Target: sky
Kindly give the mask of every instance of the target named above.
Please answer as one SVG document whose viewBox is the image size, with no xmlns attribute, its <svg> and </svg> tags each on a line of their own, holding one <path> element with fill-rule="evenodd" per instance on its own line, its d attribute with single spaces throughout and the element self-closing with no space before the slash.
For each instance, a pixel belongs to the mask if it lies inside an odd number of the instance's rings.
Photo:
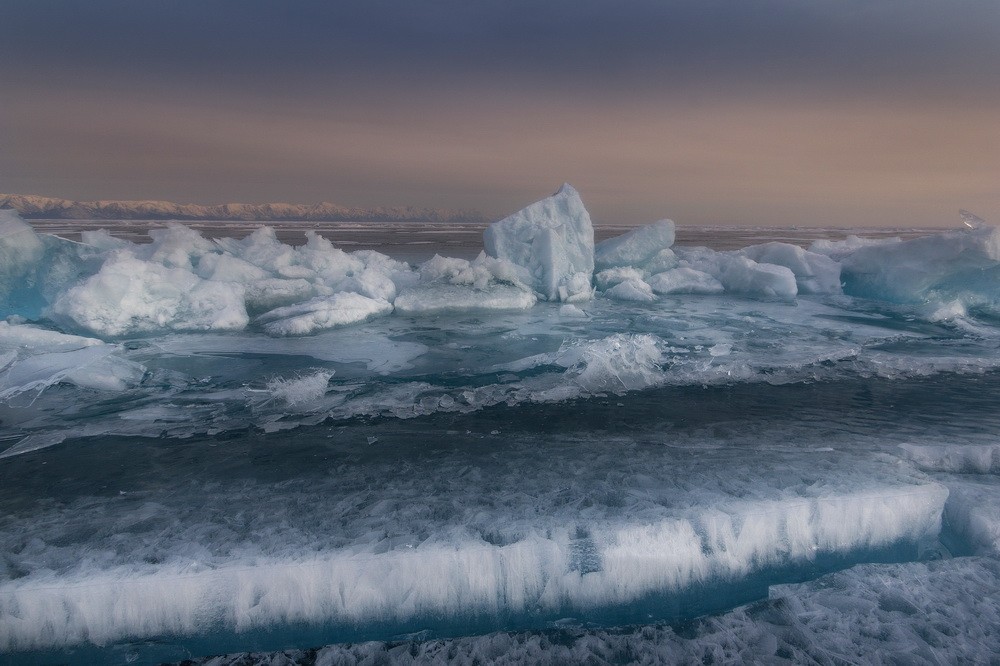
<svg viewBox="0 0 1000 666">
<path fill-rule="evenodd" d="M 845 226 L 956 226 L 960 207 L 1000 224 L 1000 2 L 893 0 L 547 0 L 335 0 L 0 0 L 0 191 L 79 199 L 152 199 L 194 203 L 327 201 L 361 207 L 406 205 L 477 210 L 498 218 L 552 192 L 565 180 L 577 187 L 597 223 L 644 224 L 667 216 L 682 224 Z"/>
</svg>

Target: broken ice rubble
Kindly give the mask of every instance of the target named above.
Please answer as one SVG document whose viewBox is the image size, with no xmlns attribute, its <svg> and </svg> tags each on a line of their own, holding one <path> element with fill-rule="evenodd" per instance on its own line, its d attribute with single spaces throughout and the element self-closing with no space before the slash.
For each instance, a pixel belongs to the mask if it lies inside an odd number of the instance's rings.
<svg viewBox="0 0 1000 666">
<path fill-rule="evenodd" d="M 986 226 L 907 241 L 816 241 L 810 251 L 788 243 L 773 242 L 733 251 L 716 251 L 703 247 L 674 247 L 675 224 L 666 219 L 594 245 L 593 225 L 577 190 L 565 184 L 557 193 L 489 226 L 484 235 L 485 252 L 473 261 L 437 256 L 415 268 L 374 251 L 344 252 L 313 232 L 307 232 L 306 244 L 296 248 L 278 241 L 273 229 L 261 228 L 243 239 L 209 240 L 177 223 L 150 232 L 152 243 L 141 245 L 113 238 L 102 232 L 85 232 L 81 244 L 36 233 L 12 211 L 0 211 L 0 315 L 52 320 L 64 330 L 108 339 L 162 332 L 255 330 L 275 336 L 306 335 L 391 314 L 427 314 L 473 310 L 525 310 L 540 301 L 585 302 L 597 294 L 612 300 L 652 304 L 664 296 L 728 294 L 789 301 L 803 295 L 851 295 L 897 303 L 930 304 L 924 316 L 933 322 L 965 316 L 971 311 L 1000 312 L 1000 230 Z"/>
</svg>

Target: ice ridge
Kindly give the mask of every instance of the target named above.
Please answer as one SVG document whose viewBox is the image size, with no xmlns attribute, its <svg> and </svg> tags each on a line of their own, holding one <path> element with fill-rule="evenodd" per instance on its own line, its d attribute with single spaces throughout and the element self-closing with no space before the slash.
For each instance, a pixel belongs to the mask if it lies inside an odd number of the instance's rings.
<svg viewBox="0 0 1000 666">
<path fill-rule="evenodd" d="M 868 492 L 748 503 L 704 509 L 653 523 L 592 525 L 587 534 L 585 558 L 577 531 L 530 533 L 509 545 L 472 541 L 427 544 L 380 553 L 326 552 L 289 560 L 261 558 L 243 562 L 231 559 L 210 567 L 193 561 L 58 574 L 44 573 L 0 582 L 0 651 L 20 651 L 88 642 L 101 645 L 128 638 L 193 634 L 222 627 L 239 632 L 279 624 L 325 622 L 344 625 L 366 622 L 404 623 L 421 617 L 498 616 L 528 612 L 550 614 L 633 602 L 648 595 L 675 592 L 695 584 L 742 577 L 755 570 L 813 560 L 818 554 L 882 548 L 898 542 L 912 542 L 937 533 L 947 492 L 941 485 L 928 484 L 873 488 Z"/>
</svg>

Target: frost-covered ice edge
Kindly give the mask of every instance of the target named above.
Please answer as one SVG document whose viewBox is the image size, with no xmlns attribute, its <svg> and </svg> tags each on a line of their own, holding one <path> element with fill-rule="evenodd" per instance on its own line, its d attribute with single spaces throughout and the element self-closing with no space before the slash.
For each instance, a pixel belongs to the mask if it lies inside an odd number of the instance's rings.
<svg viewBox="0 0 1000 666">
<path fill-rule="evenodd" d="M 568 187 L 489 228 L 483 255 L 472 261 L 437 256 L 416 268 L 372 251 L 345 253 L 314 233 L 302 247 L 284 245 L 266 227 L 243 239 L 208 240 L 180 224 L 151 232 L 153 243 L 137 245 L 100 232 L 85 232 L 81 244 L 37 234 L 9 211 L 0 216 L 0 344 L 0 457 L 44 464 L 45 449 L 68 440 L 122 436 L 185 438 L 250 428 L 266 433 L 319 424 L 471 413 L 490 407 L 554 404 L 683 386 L 826 381 L 854 377 L 895 380 L 938 374 L 988 374 L 997 367 L 1000 230 L 985 226 L 908 241 L 817 241 L 809 251 L 780 241 L 729 252 L 674 246 L 674 224 L 666 219 L 596 245 L 589 216 L 574 189 Z M 712 473 L 678 459 L 603 459 L 586 487 L 643 487 L 642 501 L 615 494 L 582 497 L 566 512 L 561 490 L 546 505 L 536 493 L 496 503 L 499 488 L 557 489 L 571 462 L 529 458 L 473 496 L 455 490 L 453 480 L 468 474 L 469 459 L 419 470 L 418 479 L 431 483 L 435 494 L 386 468 L 382 485 L 361 471 L 359 496 L 343 479 L 310 489 L 323 500 L 300 526 L 291 517 L 310 502 L 281 484 L 204 495 L 210 483 L 193 491 L 207 503 L 195 511 L 157 496 L 126 511 L 103 499 L 88 498 L 0 524 L 0 654 L 124 644 L 164 636 L 246 635 L 291 626 L 367 627 L 385 637 L 407 626 L 481 619 L 486 629 L 554 622 L 568 613 L 606 617 L 608 609 L 670 598 L 701 585 L 739 585 L 836 555 L 842 565 L 889 553 L 900 559 L 935 550 L 937 538 L 953 538 L 952 551 L 987 558 L 891 570 L 902 579 L 920 568 L 981 567 L 988 585 L 1000 544 L 994 444 L 941 443 L 928 436 L 876 455 L 833 462 L 810 480 L 812 463 L 803 459 L 788 467 L 804 479 L 791 489 L 778 471 L 785 459 L 754 452 L 759 466 L 743 484 L 745 459 L 735 458 Z M 267 534 L 231 540 L 217 523 L 255 497 L 266 497 L 275 518 L 257 525 Z M 390 537 L 364 516 L 373 491 L 386 511 L 433 503 L 432 520 L 403 522 Z M 119 532 L 87 536 L 85 561 L 72 558 L 79 525 L 102 526 L 104 511 L 115 511 Z M 692 497 L 690 488 L 714 484 L 718 489 Z M 906 609 L 894 596 L 881 611 Z M 144 535 L 140 542 L 120 542 L 122 534 Z"/>
</svg>

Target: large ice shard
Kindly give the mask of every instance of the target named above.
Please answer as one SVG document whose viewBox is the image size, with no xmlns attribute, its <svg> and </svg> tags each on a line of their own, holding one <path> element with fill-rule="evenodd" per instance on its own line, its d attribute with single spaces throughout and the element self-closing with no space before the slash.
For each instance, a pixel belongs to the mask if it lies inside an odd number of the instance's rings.
<svg viewBox="0 0 1000 666">
<path fill-rule="evenodd" d="M 608 239 L 595 246 L 595 265 L 598 270 L 623 266 L 644 267 L 655 258 L 673 245 L 675 238 L 675 223 L 668 219 L 664 219 L 653 224 L 635 229 L 623 235 Z"/>
<path fill-rule="evenodd" d="M 590 299 L 591 293 L 591 282 L 594 266 L 594 231 L 590 217 L 576 189 L 565 183 L 555 194 L 491 225 L 484 233 L 484 245 L 489 256 L 506 260 L 529 270 L 532 281 L 531 287 L 547 300 L 577 301 Z"/>
</svg>

